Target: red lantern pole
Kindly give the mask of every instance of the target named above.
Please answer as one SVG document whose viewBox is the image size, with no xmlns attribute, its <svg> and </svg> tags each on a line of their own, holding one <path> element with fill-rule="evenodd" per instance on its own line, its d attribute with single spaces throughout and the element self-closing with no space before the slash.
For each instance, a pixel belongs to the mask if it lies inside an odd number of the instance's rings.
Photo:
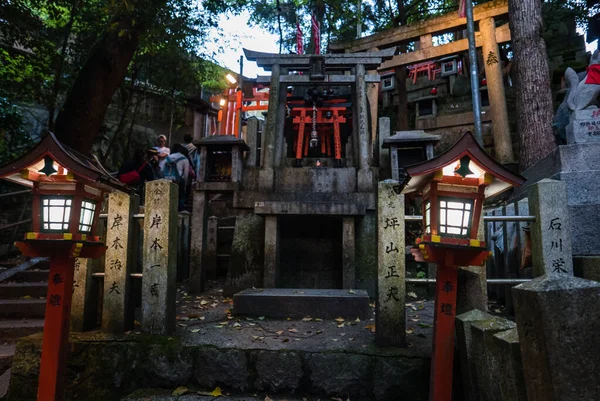
<svg viewBox="0 0 600 401">
<path fill-rule="evenodd" d="M 66 360 L 68 349 L 68 342 L 73 283 L 74 265 L 74 258 L 55 256 L 50 259 L 49 285 L 46 304 L 42 351 L 37 401 L 61 401 L 64 397 L 63 391 Z"/>
<path fill-rule="evenodd" d="M 447 266 L 443 264 L 439 264 L 437 268 L 433 338 L 433 346 L 431 360 L 430 393 L 430 401 L 450 401 L 452 396 L 453 359 L 454 347 L 454 331 L 456 308 L 457 268 L 453 266 Z"/>
</svg>

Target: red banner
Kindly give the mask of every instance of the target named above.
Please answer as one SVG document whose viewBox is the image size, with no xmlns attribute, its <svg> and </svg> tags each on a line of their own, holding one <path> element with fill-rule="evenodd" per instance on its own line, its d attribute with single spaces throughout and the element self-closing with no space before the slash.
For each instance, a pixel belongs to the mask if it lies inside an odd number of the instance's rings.
<svg viewBox="0 0 600 401">
<path fill-rule="evenodd" d="M 466 16 L 466 0 L 461 0 L 459 1 L 458 16 L 460 18 L 465 18 Z"/>
<path fill-rule="evenodd" d="M 320 43 L 321 39 L 320 30 L 320 25 L 316 15 L 315 14 L 313 10 L 311 19 L 312 33 L 313 41 L 315 45 L 314 54 L 320 54 Z"/>
<path fill-rule="evenodd" d="M 304 54 L 303 43 L 303 33 L 301 29 L 300 25 L 297 21 L 296 39 L 297 45 L 297 54 Z"/>
</svg>

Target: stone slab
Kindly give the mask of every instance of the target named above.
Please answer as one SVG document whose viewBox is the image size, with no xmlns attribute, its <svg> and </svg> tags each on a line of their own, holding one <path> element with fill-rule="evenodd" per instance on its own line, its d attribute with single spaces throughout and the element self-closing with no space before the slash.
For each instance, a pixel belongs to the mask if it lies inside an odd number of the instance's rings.
<svg viewBox="0 0 600 401">
<path fill-rule="evenodd" d="M 600 399 L 600 365 L 597 360 L 600 353 L 600 283 L 563 274 L 549 274 L 514 287 L 512 291 L 515 305 L 515 314 L 519 336 L 528 401 L 596 400 Z"/>
<path fill-rule="evenodd" d="M 497 333 L 493 337 L 491 352 L 499 362 L 502 370 L 501 374 L 498 377 L 500 392 L 502 401 L 527 401 L 527 397 L 523 369 L 518 332 L 516 328 Z"/>
<path fill-rule="evenodd" d="M 567 142 L 570 144 L 579 143 L 600 142 L 600 119 L 577 119 L 571 121 L 569 125 L 566 126 Z"/>
<path fill-rule="evenodd" d="M 357 216 L 364 215 L 366 210 L 364 205 L 352 203 L 316 203 L 284 202 L 256 201 L 254 211 L 256 214 L 273 215 L 326 215 Z"/>
<path fill-rule="evenodd" d="M 376 193 L 321 193 L 299 192 L 293 193 L 289 192 L 285 193 L 282 192 L 270 193 L 251 191 L 239 191 L 234 193 L 234 199 L 233 206 L 236 208 L 254 208 L 257 202 L 279 202 L 302 203 L 354 203 L 363 205 L 368 210 L 376 210 Z"/>
<path fill-rule="evenodd" d="M 574 257 L 573 261 L 574 263 L 574 270 L 575 276 L 594 281 L 600 282 L 600 257 L 596 256 L 583 256 L 579 257 Z"/>
<path fill-rule="evenodd" d="M 474 322 L 471 326 L 471 335 L 473 347 L 473 358 L 476 369 L 477 380 L 481 397 L 481 401 L 501 401 L 497 377 L 505 373 L 503 373 L 501 364 L 496 354 L 492 352 L 494 334 L 515 328 L 515 323 L 506 319 L 498 317 L 491 317 L 491 318 Z"/>
<path fill-rule="evenodd" d="M 275 170 L 275 187 L 277 192 L 300 192 L 333 193 L 340 193 L 355 192 L 356 188 L 356 168 L 346 168 L 314 167 L 293 168 L 295 167 L 285 167 Z"/>
<path fill-rule="evenodd" d="M 477 401 L 479 398 L 479 387 L 477 379 L 477 370 L 473 354 L 473 343 L 471 333 L 471 325 L 475 322 L 489 319 L 490 315 L 478 309 L 475 309 L 456 316 L 456 334 L 458 349 L 458 358 L 460 369 L 460 377 L 462 377 L 463 393 L 465 397 L 465 401 Z"/>
<path fill-rule="evenodd" d="M 339 290 L 265 288 L 263 289 L 248 289 L 234 294 L 234 304 L 233 311 L 235 315 L 242 315 L 263 316 L 277 318 L 299 318 L 307 316 L 322 318 L 332 318 L 341 317 L 366 319 L 370 317 L 369 298 L 365 290 Z"/>
</svg>

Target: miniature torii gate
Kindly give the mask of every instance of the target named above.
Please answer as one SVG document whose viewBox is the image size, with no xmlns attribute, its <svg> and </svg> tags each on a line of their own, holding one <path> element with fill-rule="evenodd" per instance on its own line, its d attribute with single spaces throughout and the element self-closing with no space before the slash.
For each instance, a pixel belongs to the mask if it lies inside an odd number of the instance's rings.
<svg viewBox="0 0 600 401">
<path fill-rule="evenodd" d="M 417 50 L 396 55 L 392 59 L 381 64 L 378 70 L 387 70 L 459 53 L 468 50 L 468 39 L 462 39 L 446 44 L 434 47 L 432 41 L 433 36 L 459 30 L 466 27 L 466 18 L 460 18 L 453 12 L 448 14 L 417 23 L 388 30 L 352 41 L 332 43 L 329 48 L 332 52 L 354 52 L 375 51 L 379 49 L 394 48 L 399 45 L 418 41 L 419 45 Z M 503 164 L 514 162 L 514 157 L 512 148 L 501 66 L 499 62 L 499 53 L 498 44 L 511 41 L 511 36 L 508 23 L 497 27 L 495 18 L 506 16 L 508 12 L 508 0 L 497 0 L 473 7 L 474 20 L 479 22 L 479 32 L 475 32 L 476 46 L 482 47 L 489 98 L 496 159 Z"/>
</svg>

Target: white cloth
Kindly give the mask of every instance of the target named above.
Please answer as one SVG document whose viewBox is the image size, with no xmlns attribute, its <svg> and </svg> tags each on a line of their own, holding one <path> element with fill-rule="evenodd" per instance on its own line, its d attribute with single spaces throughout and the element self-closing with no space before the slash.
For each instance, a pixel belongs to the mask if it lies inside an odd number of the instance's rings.
<svg viewBox="0 0 600 401">
<path fill-rule="evenodd" d="M 154 149 L 158 151 L 160 155 L 161 154 L 166 153 L 168 156 L 170 153 L 170 149 L 167 147 L 161 147 L 155 146 Z M 159 167 L 161 170 L 164 166 L 166 160 L 166 156 L 165 158 L 159 158 Z"/>
</svg>

